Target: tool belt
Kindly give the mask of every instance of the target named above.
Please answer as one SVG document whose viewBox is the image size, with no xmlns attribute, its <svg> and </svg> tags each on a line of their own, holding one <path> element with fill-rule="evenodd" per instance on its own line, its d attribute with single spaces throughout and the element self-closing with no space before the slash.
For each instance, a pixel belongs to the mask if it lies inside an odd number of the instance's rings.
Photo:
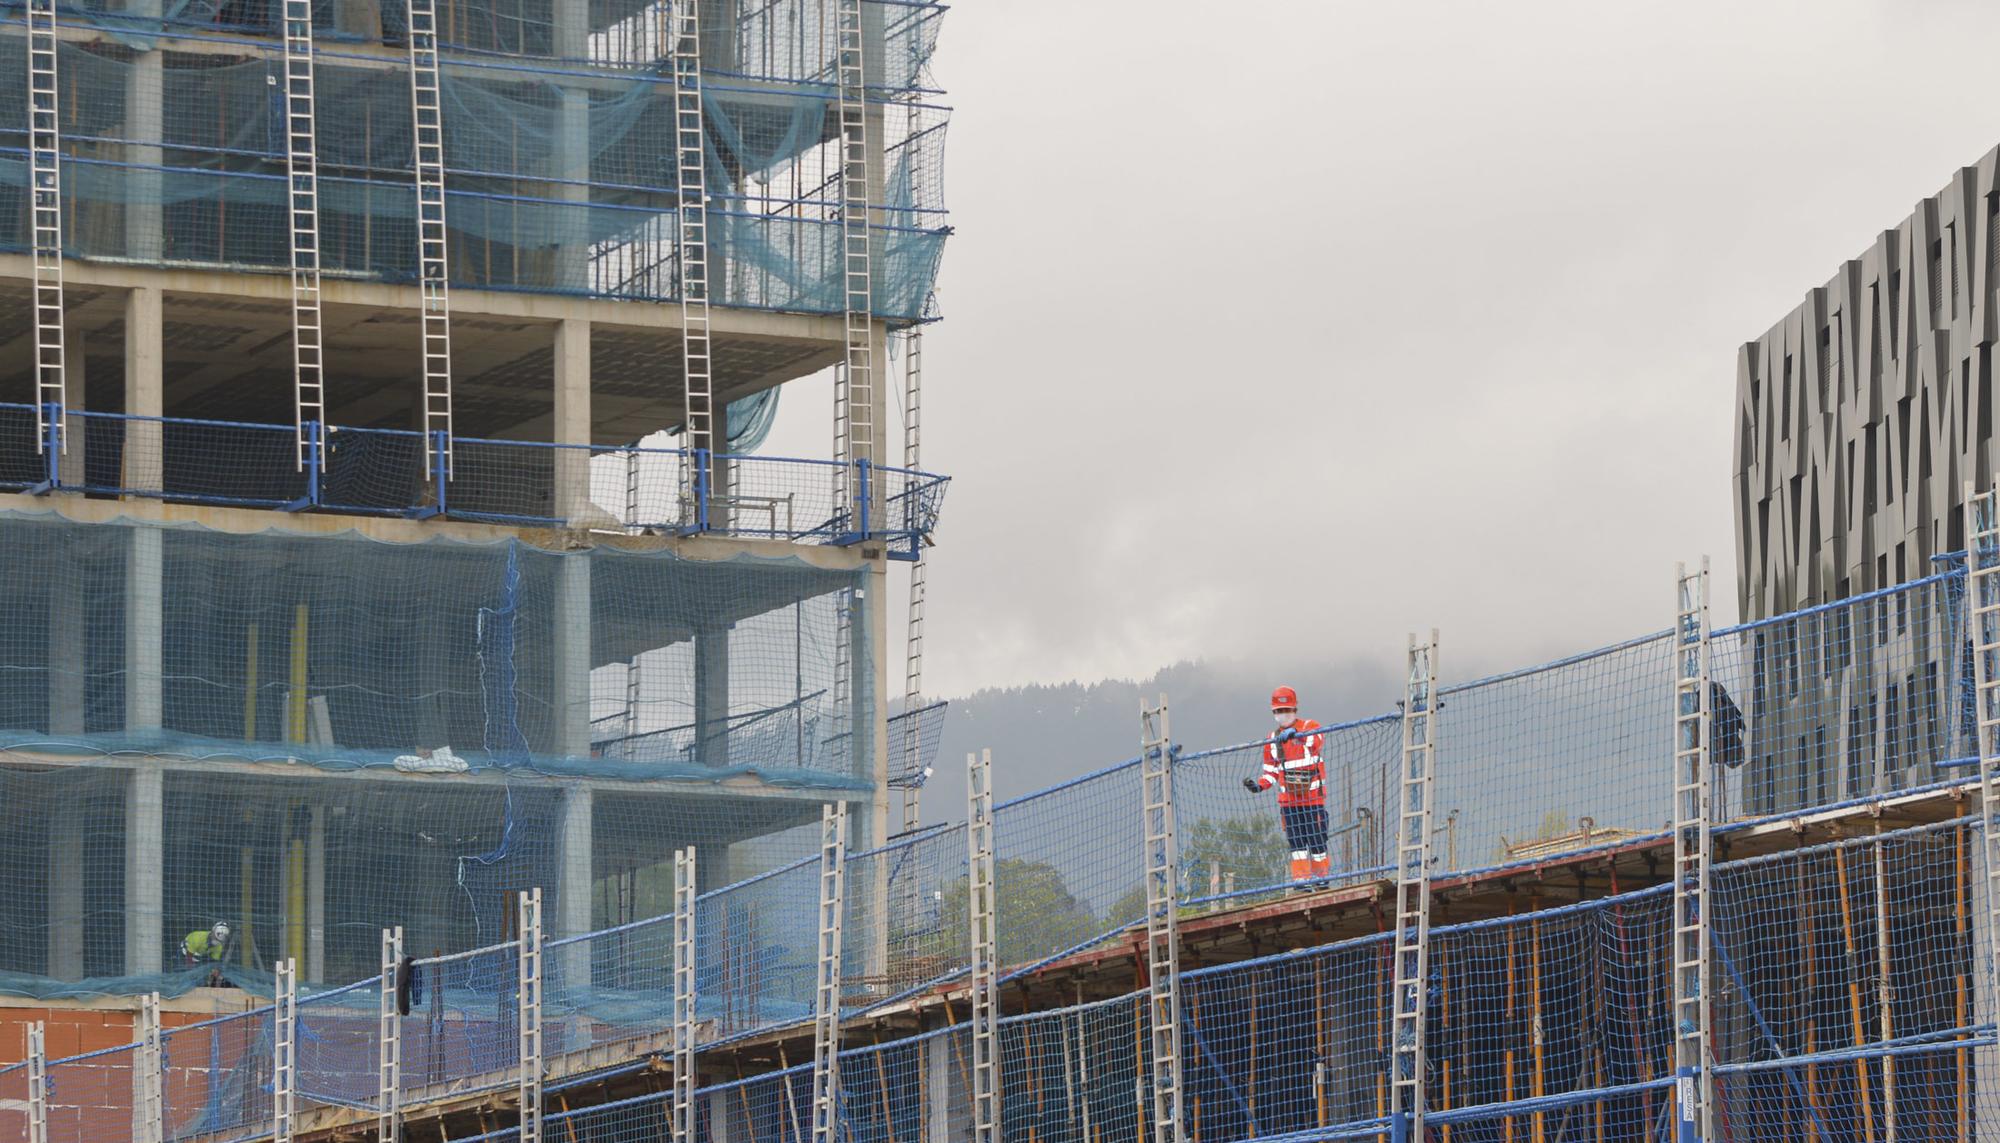
<svg viewBox="0 0 2000 1143">
<path fill-rule="evenodd" d="M 1309 791 L 1317 776 L 1313 770 L 1285 770 L 1284 775 L 1284 785 L 1289 791 L 1300 793 Z"/>
</svg>

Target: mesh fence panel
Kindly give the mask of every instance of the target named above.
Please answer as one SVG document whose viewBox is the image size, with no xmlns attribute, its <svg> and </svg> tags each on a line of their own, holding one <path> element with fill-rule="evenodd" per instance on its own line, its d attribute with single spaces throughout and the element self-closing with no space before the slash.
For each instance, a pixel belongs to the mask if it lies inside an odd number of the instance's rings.
<svg viewBox="0 0 2000 1143">
<path fill-rule="evenodd" d="M 671 1029 L 673 1018 L 673 917 L 671 913 L 593 933 L 549 942 L 544 947 L 544 1042 L 550 1055 L 581 1051 L 599 1044 L 631 1041 Z"/>
<path fill-rule="evenodd" d="M 994 811 L 996 937 L 999 962 L 1015 975 L 1045 960 L 1082 948 L 1144 918 L 1145 898 L 1139 764 L 1134 760 L 1046 791 L 1003 802 Z"/>
<path fill-rule="evenodd" d="M 200 1139 L 233 1140 L 252 1138 L 269 1131 L 273 1108 L 271 1081 L 275 1010 L 268 1005 L 239 1014 L 165 1030 L 162 1037 L 167 1138 L 174 1141 Z"/>
<path fill-rule="evenodd" d="M 790 1064 L 763 1075 L 704 1087 L 697 1092 L 697 1102 L 708 1139 L 746 1140 L 750 1143 L 802 1143 L 811 1138 L 813 1129 L 812 1068 L 810 1060 L 802 1064 Z"/>
<path fill-rule="evenodd" d="M 864 1010 L 875 1008 L 966 972 L 970 965 L 967 838 L 963 825 L 937 828 L 848 859 L 843 974 L 847 1006 Z"/>
<path fill-rule="evenodd" d="M 62 1060 L 50 1061 L 47 1068 L 47 1101 L 49 1143 L 88 1143 L 131 1136 L 135 1098 L 137 1051 L 129 1046 L 98 1051 Z"/>
<path fill-rule="evenodd" d="M 1438 840 L 1438 871 L 1491 868 L 1664 831 L 1671 815 L 1673 662 L 1669 637 L 1659 634 L 1541 666 L 1441 689 L 1435 810 L 1446 835 Z"/>
<path fill-rule="evenodd" d="M 379 1107 L 380 981 L 377 977 L 298 999 L 298 1025 L 296 1034 L 299 1107 L 302 1111 L 316 1107 L 371 1109 Z"/>
<path fill-rule="evenodd" d="M 701 895 L 697 902 L 697 988 L 717 1038 L 726 1039 L 777 1026 L 811 1019 L 818 952 L 819 864 L 816 856 L 762 876 Z"/>
<path fill-rule="evenodd" d="M 423 997 L 401 1021 L 402 1061 L 401 1088 L 405 1105 L 439 1097 L 513 1086 L 519 1079 L 519 951 L 516 941 L 494 947 L 416 961 L 416 969 L 422 980 Z"/>
<path fill-rule="evenodd" d="M 1073 1008 L 1006 1018 L 999 1022 L 1002 1136 L 1011 1139 L 1039 1138 L 1054 1143 L 1136 1143 L 1147 1137 L 1152 1116 L 1147 1061 L 1150 1057 L 1144 994 L 1134 994 Z"/>
</svg>

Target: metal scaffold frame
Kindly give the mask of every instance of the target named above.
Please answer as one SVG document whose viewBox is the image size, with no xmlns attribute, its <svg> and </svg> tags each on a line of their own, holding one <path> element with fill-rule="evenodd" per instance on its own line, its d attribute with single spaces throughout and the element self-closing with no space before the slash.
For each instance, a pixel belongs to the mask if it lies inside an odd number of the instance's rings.
<svg viewBox="0 0 2000 1143">
<path fill-rule="evenodd" d="M 436 0 L 407 0 L 408 42 L 412 101 L 414 162 L 421 303 L 421 350 L 423 370 L 423 428 L 427 448 L 440 449 L 438 462 L 426 465 L 426 478 L 451 476 L 452 408 L 447 229 L 436 12 Z"/>
<path fill-rule="evenodd" d="M 378 993 L 378 1078 L 377 1143 L 398 1143 L 401 1125 L 401 1074 L 402 1050 L 400 1005 L 403 992 L 403 928 L 396 926 L 382 931 L 381 978 Z"/>
<path fill-rule="evenodd" d="M 1977 494 L 1969 481 L 1965 488 L 1965 532 L 1967 539 L 1966 611 L 1973 651 L 1974 712 L 1977 743 L 1983 872 L 1985 881 L 1986 941 L 1984 949 L 1987 995 L 2000 997 L 2000 490 L 2000 478 L 1985 492 Z M 2000 1049 L 1990 1047 L 1981 1052 L 1984 1059 L 1976 1074 L 1985 1078 L 1988 1098 L 2000 1069 Z"/>
<path fill-rule="evenodd" d="M 671 51 L 674 85 L 677 192 L 677 246 L 682 327 L 682 356 L 684 384 L 683 524 L 697 530 L 705 523 L 697 515 L 706 501 L 713 470 L 710 455 L 715 449 L 704 153 L 706 124 L 702 93 L 699 6 L 695 0 L 678 0 L 672 6 Z"/>
<path fill-rule="evenodd" d="M 27 113 L 29 134 L 35 309 L 37 453 L 67 453 L 67 442 L 62 433 L 67 405 L 64 312 L 61 161 L 55 0 L 27 0 L 28 70 Z"/>
<path fill-rule="evenodd" d="M 856 479 L 856 461 L 876 461 L 875 391 L 873 362 L 872 273 L 869 226 L 872 197 L 870 185 L 863 13 L 862 0 L 835 0 L 835 58 L 840 157 L 841 230 L 845 349 L 835 381 L 835 433 L 834 452 L 837 501 L 851 517 L 850 532 L 862 535 L 870 491 L 865 481 Z"/>
<path fill-rule="evenodd" d="M 1672 949 L 1677 1132 L 1680 1143 L 1719 1139 L 1714 1127 L 1712 1030 L 1711 1026 L 1708 893 L 1711 873 L 1713 808 L 1711 798 L 1710 734 L 1711 730 L 1711 653 L 1708 561 L 1704 558 L 1698 571 L 1690 575 L 1685 564 L 1676 565 L 1674 799 Z"/>
<path fill-rule="evenodd" d="M 36 1021 L 29 1024 L 27 1029 L 28 1113 L 28 1143 L 49 1143 L 47 1066 L 45 1028 L 44 1022 Z"/>
<path fill-rule="evenodd" d="M 673 1143 L 690 1143 L 695 1137 L 695 1092 L 697 1085 L 696 1008 L 697 1004 L 696 953 L 697 872 L 694 846 L 674 853 L 673 950 L 673 991 L 674 1003 L 672 1133 Z"/>
<path fill-rule="evenodd" d="M 137 1019 L 133 1083 L 133 1140 L 137 1143 L 165 1143 L 163 1064 L 160 995 L 155 991 L 142 997 Z"/>
<path fill-rule="evenodd" d="M 294 1137 L 297 1088 L 297 976 L 295 959 L 287 958 L 277 964 L 275 989 L 272 1086 L 273 1102 L 273 1136 L 275 1143 L 291 1143 Z"/>
<path fill-rule="evenodd" d="M 543 955 L 542 890 L 538 887 L 522 891 L 519 898 L 518 937 L 518 1015 L 519 1061 L 518 1097 L 519 1105 L 519 1143 L 541 1143 L 543 1119 Z"/>
<path fill-rule="evenodd" d="M 320 280 L 321 260 L 317 198 L 316 136 L 314 74 L 313 0 L 283 0 L 284 40 L 284 111 L 286 124 L 295 405 L 296 466 L 302 472 L 322 453 L 326 418 L 324 406 Z"/>
<path fill-rule="evenodd" d="M 979 755 L 967 755 L 968 816 L 967 821 L 971 988 L 971 1019 L 972 1065 L 969 1080 L 972 1117 L 972 1143 L 1000 1143 L 1000 1085 L 1001 1077 L 997 1025 L 999 1012 L 994 850 L 991 781 L 991 750 L 983 750 Z"/>
<path fill-rule="evenodd" d="M 1141 756 L 1142 818 L 1146 865 L 1148 1012 L 1151 1044 L 1154 1143 L 1184 1143 L 1188 1136 L 1183 1116 L 1183 1083 L 1180 980 L 1178 950 L 1178 860 L 1173 799 L 1173 763 L 1167 698 L 1163 694 L 1155 707 L 1141 703 L 1142 752 Z"/>
<path fill-rule="evenodd" d="M 844 802 L 823 806 L 821 856 L 819 870 L 819 906 L 814 1008 L 814 1053 L 812 1075 L 812 1143 L 838 1143 L 840 1136 L 840 1105 L 839 1050 L 847 812 Z"/>
<path fill-rule="evenodd" d="M 1391 1117 L 1392 1137 L 1398 1141 L 1424 1139 L 1429 957 L 1431 854 L 1437 735 L 1436 684 L 1439 660 L 1437 631 L 1431 631 L 1428 642 L 1420 644 L 1412 633 L 1407 646 L 1406 692 L 1403 700 L 1400 793 L 1397 832 L 1396 900 L 1393 954 Z"/>
</svg>

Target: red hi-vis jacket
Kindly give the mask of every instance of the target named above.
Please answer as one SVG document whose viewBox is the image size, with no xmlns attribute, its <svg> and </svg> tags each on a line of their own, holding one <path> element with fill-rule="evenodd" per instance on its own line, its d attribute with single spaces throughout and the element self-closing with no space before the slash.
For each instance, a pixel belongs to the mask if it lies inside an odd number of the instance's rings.
<svg viewBox="0 0 2000 1143">
<path fill-rule="evenodd" d="M 1300 718 L 1289 729 L 1297 733 L 1282 743 L 1274 740 L 1266 744 L 1263 755 L 1263 772 L 1258 781 L 1259 788 L 1269 790 L 1274 784 L 1279 786 L 1278 801 L 1280 806 L 1324 806 L 1325 771 L 1322 756 L 1323 734 L 1319 733 L 1320 725 L 1315 720 Z"/>
</svg>

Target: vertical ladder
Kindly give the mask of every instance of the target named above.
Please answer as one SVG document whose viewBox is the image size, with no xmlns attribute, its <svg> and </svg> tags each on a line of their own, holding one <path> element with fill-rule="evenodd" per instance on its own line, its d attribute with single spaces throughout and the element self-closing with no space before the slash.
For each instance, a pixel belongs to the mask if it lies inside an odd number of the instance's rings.
<svg viewBox="0 0 2000 1143">
<path fill-rule="evenodd" d="M 626 692 L 626 703 L 622 721 L 625 755 L 629 760 L 633 748 L 632 744 L 638 733 L 638 716 L 641 694 L 642 672 L 640 655 L 634 655 L 626 664 L 625 674 Z"/>
<path fill-rule="evenodd" d="M 27 7 L 28 35 L 28 103 L 35 300 L 37 453 L 68 451 L 61 432 L 67 407 L 63 314 L 61 187 L 55 0 L 29 0 Z"/>
<path fill-rule="evenodd" d="M 911 564 L 907 621 L 904 710 L 904 757 L 907 771 L 913 775 L 923 775 L 922 742 L 920 720 L 911 713 L 921 708 L 927 573 L 922 538 L 913 538 L 914 559 Z M 905 411 L 903 465 L 907 470 L 919 470 L 921 457 L 921 397 L 922 341 L 921 326 L 915 326 L 905 336 Z M 921 780 L 905 785 L 903 792 L 903 831 L 916 830 L 920 819 Z"/>
<path fill-rule="evenodd" d="M 297 1029 L 297 992 L 296 959 L 288 958 L 277 964 L 274 1011 L 275 1028 L 272 1078 L 274 1143 L 291 1143 L 294 1137 L 297 1080 L 296 1059 Z"/>
<path fill-rule="evenodd" d="M 321 256 L 317 202 L 316 140 L 314 78 L 313 0 L 283 0 L 284 36 L 284 109 L 286 122 L 295 397 L 296 467 L 303 472 L 323 440 L 325 420 L 322 363 L 322 335 L 320 290 Z"/>
<path fill-rule="evenodd" d="M 872 352 L 872 275 L 869 226 L 871 205 L 862 0 L 836 0 L 836 84 L 840 135 L 841 259 L 844 301 L 845 352 L 835 380 L 835 467 L 838 509 L 853 521 L 847 531 L 859 531 L 865 490 L 856 479 L 854 461 L 876 461 L 875 391 Z"/>
<path fill-rule="evenodd" d="M 139 1011 L 135 1053 L 133 1138 L 136 1143 L 165 1143 L 163 1089 L 163 1061 L 159 994 L 155 992 L 142 997 Z"/>
<path fill-rule="evenodd" d="M 540 887 L 522 891 L 519 898 L 518 955 L 519 1119 L 518 1143 L 541 1143 L 543 1114 L 543 1043 L 542 1026 L 543 990 L 542 923 L 542 893 Z"/>
<path fill-rule="evenodd" d="M 402 994 L 403 928 L 396 926 L 382 931 L 381 972 L 378 999 L 378 1070 L 377 1143 L 398 1143 L 401 1124 L 401 1065 L 402 1059 L 400 999 Z"/>
<path fill-rule="evenodd" d="M 1426 1028 L 1428 1005 L 1428 952 L 1430 913 L 1431 848 L 1437 735 L 1435 694 L 1438 669 L 1438 634 L 1433 629 L 1427 643 L 1419 644 L 1413 633 L 1408 640 L 1406 686 L 1402 715 L 1402 767 L 1396 837 L 1396 925 L 1393 936 L 1391 1126 L 1394 1139 L 1422 1141 L 1425 1137 Z"/>
<path fill-rule="evenodd" d="M 857 689 L 852 678 L 856 665 L 852 644 L 857 618 L 855 614 L 862 598 L 856 588 L 842 588 L 834 597 L 837 610 L 833 676 L 831 690 L 831 706 L 835 719 L 851 723 L 851 701 Z"/>
<path fill-rule="evenodd" d="M 423 386 L 423 428 L 427 449 L 441 440 L 443 476 L 449 478 L 452 471 L 451 373 L 446 212 L 436 13 L 436 0 L 406 0 L 413 118 L 414 164 L 421 299 Z M 426 479 L 433 474 L 433 465 L 426 464 Z"/>
<path fill-rule="evenodd" d="M 716 449 L 710 338 L 708 247 L 706 238 L 705 121 L 702 88 L 698 0 L 677 0 L 672 6 L 672 61 L 674 82 L 678 236 L 684 387 L 685 456 L 682 485 L 683 502 L 694 493 L 696 466 L 710 463 L 706 458 Z M 684 507 L 683 523 L 694 519 Z"/>
<path fill-rule="evenodd" d="M 1187 1136 L 1182 1111 L 1183 1106 L 1177 916 L 1177 882 L 1178 864 L 1173 797 L 1171 744 L 1167 700 L 1163 694 L 1154 708 L 1141 703 L 1143 832 L 1146 864 L 1148 1003 L 1151 1050 L 1154 1143 L 1185 1143 Z"/>
<path fill-rule="evenodd" d="M 41 1020 L 29 1024 L 27 1029 L 28 1051 L 28 1143 L 49 1143 L 47 1104 L 48 1089 L 46 1067 L 45 1026 Z"/>
<path fill-rule="evenodd" d="M 673 953 L 673 989 L 674 1001 L 672 1143 L 692 1143 L 695 1137 L 694 1096 L 696 1088 L 696 952 L 695 925 L 697 905 L 696 850 L 691 846 L 674 854 Z"/>
<path fill-rule="evenodd" d="M 1712 815 L 1710 780 L 1710 642 L 1708 565 L 1705 557 L 1698 571 L 1690 575 L 1684 563 L 1676 567 L 1675 682 L 1673 912 L 1673 1002 L 1679 1143 L 1719 1139 L 1713 1129 L 1712 1043 L 1708 1000 L 1709 964 L 1708 929 Z"/>
<path fill-rule="evenodd" d="M 818 941 L 814 1011 L 813 1114 L 812 1143 L 837 1143 L 840 1135 L 840 1106 L 839 1049 L 847 811 L 844 802 L 823 806 L 819 894 Z"/>
<path fill-rule="evenodd" d="M 973 1124 L 972 1143 L 1000 1143 L 1000 1059 L 997 1040 L 997 1021 L 999 1013 L 994 852 L 991 783 L 991 751 L 986 749 L 978 755 L 967 754 L 968 794 L 969 923 L 970 927 L 972 1069 L 969 1082 Z"/>
<path fill-rule="evenodd" d="M 1974 665 L 1974 706 L 1979 764 L 1979 786 L 1983 864 L 1986 882 L 1987 942 L 1984 951 L 1990 992 L 2000 988 L 2000 493 L 1992 490 L 1976 494 L 1970 481 L 1965 489 L 1967 552 L 1966 608 Z M 2000 1051 L 1989 1049 L 1981 1072 L 1989 1077 L 2000 1070 Z"/>
</svg>

